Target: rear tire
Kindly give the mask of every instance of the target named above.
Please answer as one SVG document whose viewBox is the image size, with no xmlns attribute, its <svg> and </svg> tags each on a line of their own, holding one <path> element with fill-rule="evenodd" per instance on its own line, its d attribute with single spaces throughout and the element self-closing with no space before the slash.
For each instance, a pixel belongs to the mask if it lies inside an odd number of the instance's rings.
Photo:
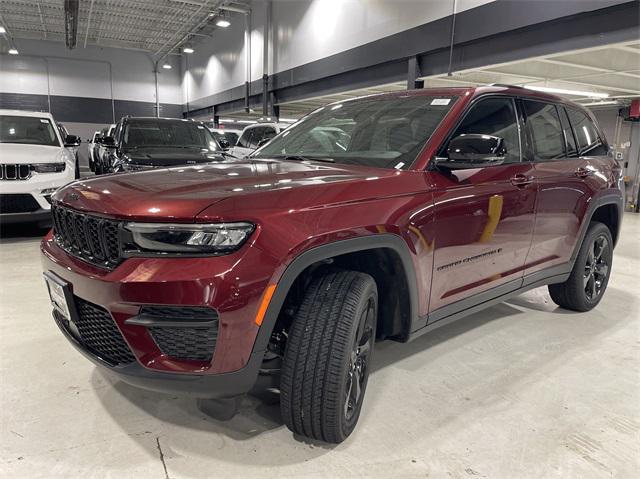
<svg viewBox="0 0 640 479">
<path fill-rule="evenodd" d="M 377 290 L 375 281 L 368 274 L 352 271 L 336 271 L 325 274 L 312 282 L 294 319 L 287 342 L 281 373 L 281 411 L 283 419 L 289 429 L 295 433 L 311 438 L 331 443 L 339 443 L 345 440 L 355 428 L 361 410 L 369 373 L 377 320 Z"/>
<path fill-rule="evenodd" d="M 607 287 L 612 265 L 613 241 L 610 231 L 607 226 L 602 223 L 593 221 L 590 224 L 575 261 L 573 269 L 567 281 L 563 283 L 549 285 L 548 290 L 553 301 L 559 306 L 566 309 L 583 312 L 593 309 L 601 300 Z"/>
</svg>

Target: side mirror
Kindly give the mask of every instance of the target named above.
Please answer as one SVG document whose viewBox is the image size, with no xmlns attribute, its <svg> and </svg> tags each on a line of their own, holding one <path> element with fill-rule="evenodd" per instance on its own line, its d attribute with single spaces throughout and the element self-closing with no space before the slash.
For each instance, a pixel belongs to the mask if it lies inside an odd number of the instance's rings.
<svg viewBox="0 0 640 479">
<path fill-rule="evenodd" d="M 112 148 L 116 147 L 116 145 L 114 137 L 110 136 L 106 136 L 101 139 L 101 144 L 106 147 L 108 148 Z"/>
<path fill-rule="evenodd" d="M 463 134 L 456 137 L 451 140 L 447 149 L 448 158 L 436 158 L 436 165 L 448 169 L 468 169 L 494 165 L 499 165 L 504 162 L 507 151 L 503 138 L 489 135 L 475 134 Z"/>
<path fill-rule="evenodd" d="M 267 138 L 265 137 L 260 140 L 257 145 L 257 148 L 259 148 L 267 143 L 271 140 L 271 138 Z"/>
<path fill-rule="evenodd" d="M 220 146 L 223 150 L 228 150 L 230 147 L 231 146 L 228 140 L 224 138 L 217 139 Z"/>
<path fill-rule="evenodd" d="M 80 145 L 81 141 L 81 140 L 78 136 L 74 135 L 67 135 L 64 141 L 65 145 L 65 147 L 76 147 Z"/>
</svg>

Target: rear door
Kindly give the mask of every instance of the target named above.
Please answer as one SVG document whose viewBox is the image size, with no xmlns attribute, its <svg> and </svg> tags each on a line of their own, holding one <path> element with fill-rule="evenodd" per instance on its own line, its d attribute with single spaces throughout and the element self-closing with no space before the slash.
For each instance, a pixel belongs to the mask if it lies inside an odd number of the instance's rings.
<svg viewBox="0 0 640 479">
<path fill-rule="evenodd" d="M 588 118 L 580 111 L 566 108 L 562 105 L 527 99 L 522 99 L 523 107 L 526 113 L 527 134 L 532 155 L 535 163 L 535 174 L 539 186 L 535 228 L 531 251 L 527 260 L 526 276 L 553 267 L 563 268 L 569 260 L 576 244 L 580 228 L 592 194 L 592 190 L 588 178 L 595 172 L 588 152 L 606 151 L 606 147 Z M 549 274 L 554 271 L 550 270 L 544 273 Z"/>
<path fill-rule="evenodd" d="M 469 110 L 448 141 L 462 134 L 485 134 L 503 138 L 507 149 L 507 155 L 503 164 L 470 169 L 433 172 L 435 220 L 434 268 L 430 304 L 430 323 L 469 306 L 468 297 L 476 295 L 471 301 L 481 301 L 517 289 L 521 284 L 526 255 L 530 247 L 533 229 L 536 192 L 532 163 L 523 160 L 521 145 L 521 124 L 513 97 L 496 96 L 478 100 Z M 439 151 L 438 156 L 446 155 L 447 142 Z"/>
</svg>

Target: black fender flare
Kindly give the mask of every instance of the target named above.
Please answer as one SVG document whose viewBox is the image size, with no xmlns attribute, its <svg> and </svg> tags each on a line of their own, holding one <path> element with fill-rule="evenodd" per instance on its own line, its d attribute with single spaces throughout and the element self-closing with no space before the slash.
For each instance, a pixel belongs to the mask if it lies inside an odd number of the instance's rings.
<svg viewBox="0 0 640 479">
<path fill-rule="evenodd" d="M 618 213 L 618 231 L 622 222 L 622 217 L 624 210 L 624 199 L 620 190 L 616 189 L 613 189 L 595 198 L 594 199 L 589 206 L 585 215 L 583 223 L 580 228 L 578 238 L 570 259 L 571 270 L 572 269 L 589 226 L 596 211 L 599 208 L 606 205 L 615 205 Z M 616 233 L 616 238 L 619 238 L 619 231 Z"/>
<path fill-rule="evenodd" d="M 278 317 L 287 295 L 296 278 L 309 266 L 320 261 L 344 254 L 376 249 L 390 249 L 397 253 L 401 261 L 407 281 L 409 291 L 411 323 L 407 335 L 412 330 L 419 315 L 419 307 L 417 287 L 417 279 L 411 253 L 407 244 L 403 238 L 397 235 L 389 233 L 381 233 L 368 236 L 336 241 L 312 248 L 296 256 L 289 264 L 280 278 L 267 309 L 254 344 L 253 353 L 266 350 Z"/>
</svg>

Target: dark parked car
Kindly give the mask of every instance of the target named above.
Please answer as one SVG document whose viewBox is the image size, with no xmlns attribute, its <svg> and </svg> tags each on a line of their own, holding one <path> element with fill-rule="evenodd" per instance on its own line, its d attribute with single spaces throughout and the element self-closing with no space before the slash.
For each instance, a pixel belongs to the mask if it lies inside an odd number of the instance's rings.
<svg viewBox="0 0 640 479">
<path fill-rule="evenodd" d="M 54 317 L 62 332 L 85 356 L 135 386 L 203 397 L 230 397 L 250 391 L 260 372 L 281 361 L 279 388 L 283 421 L 295 433 L 330 442 L 342 442 L 353 430 L 360 414 L 376 338 L 403 342 L 531 288 L 545 285 L 560 308 L 587 312 L 601 301 L 611 272 L 613 248 L 618 238 L 622 216 L 621 172 L 592 116 L 584 108 L 557 97 L 520 88 L 496 86 L 413 91 L 373 96 L 323 107 L 274 138 L 245 161 L 147 172 L 75 182 L 53 195 L 54 229 L 42 242 L 43 266 L 54 306 Z"/>
<path fill-rule="evenodd" d="M 109 152 L 108 148 L 103 143 L 104 138 L 112 136 L 116 125 L 114 124 L 102 129 L 95 141 L 97 143 L 93 150 L 94 156 L 94 171 L 96 175 L 105 173 L 109 171 L 107 164 L 108 160 L 107 156 Z"/>
<path fill-rule="evenodd" d="M 101 142 L 106 151 L 102 159 L 102 173 L 122 172 L 182 165 L 199 164 L 215 161 L 222 161 L 233 156 L 225 152 L 203 123 L 190 120 L 164 118 L 124 117 L 116 124 L 111 136 L 105 136 Z"/>
</svg>

